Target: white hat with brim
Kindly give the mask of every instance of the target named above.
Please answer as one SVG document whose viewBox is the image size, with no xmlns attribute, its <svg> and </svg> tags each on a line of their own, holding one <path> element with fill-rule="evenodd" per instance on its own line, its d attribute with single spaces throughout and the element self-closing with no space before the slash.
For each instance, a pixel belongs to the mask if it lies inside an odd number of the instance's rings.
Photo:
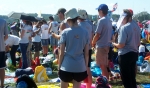
<svg viewBox="0 0 150 88">
<path fill-rule="evenodd" d="M 78 9 L 79 18 L 83 19 L 87 19 L 87 14 L 86 10 L 80 9 Z"/>
<path fill-rule="evenodd" d="M 79 17 L 79 15 L 76 9 L 74 8 L 71 9 L 66 12 L 65 13 L 65 22 L 66 22 L 70 19 L 75 19 L 73 18 Z"/>
</svg>

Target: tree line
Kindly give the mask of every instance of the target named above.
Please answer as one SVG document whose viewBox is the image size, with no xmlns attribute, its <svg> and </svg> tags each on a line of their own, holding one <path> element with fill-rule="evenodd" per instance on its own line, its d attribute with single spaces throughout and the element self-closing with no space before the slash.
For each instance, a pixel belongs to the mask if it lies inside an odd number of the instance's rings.
<svg viewBox="0 0 150 88">
<path fill-rule="evenodd" d="M 142 12 L 141 12 L 137 14 L 136 13 L 133 17 L 134 20 L 137 20 L 141 22 L 145 20 L 150 20 L 150 14 L 148 12 L 144 11 Z M 10 18 L 9 19 L 7 15 L 0 15 L 0 18 L 4 19 L 9 23 L 11 23 L 15 21 L 15 19 Z M 88 15 L 89 20 L 96 21 L 98 17 L 97 15 Z M 52 14 L 41 14 L 44 19 L 48 21 L 49 20 L 49 16 L 52 16 Z M 112 17 L 113 20 L 116 21 L 118 20 L 120 15 L 118 14 L 113 14 Z M 31 16 L 37 17 L 39 15 L 36 13 L 32 13 L 34 14 L 27 14 Z M 58 18 L 55 20 L 60 20 Z"/>
</svg>

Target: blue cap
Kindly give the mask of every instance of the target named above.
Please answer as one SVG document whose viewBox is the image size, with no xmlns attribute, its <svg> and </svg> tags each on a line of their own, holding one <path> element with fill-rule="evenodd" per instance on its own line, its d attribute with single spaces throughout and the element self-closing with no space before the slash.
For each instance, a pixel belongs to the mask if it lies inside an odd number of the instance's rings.
<svg viewBox="0 0 150 88">
<path fill-rule="evenodd" d="M 101 6 L 100 4 L 98 8 L 95 9 L 97 10 L 108 11 L 109 10 L 107 5 L 105 4 L 101 4 Z"/>
</svg>

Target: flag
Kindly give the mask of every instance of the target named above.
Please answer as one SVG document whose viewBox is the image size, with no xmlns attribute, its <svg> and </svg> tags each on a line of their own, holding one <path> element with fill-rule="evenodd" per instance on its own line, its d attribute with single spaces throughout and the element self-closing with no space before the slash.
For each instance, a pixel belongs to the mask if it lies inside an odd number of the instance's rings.
<svg viewBox="0 0 150 88">
<path fill-rule="evenodd" d="M 118 5 L 116 2 L 113 6 L 113 8 L 112 12 L 113 12 L 117 9 Z"/>
</svg>

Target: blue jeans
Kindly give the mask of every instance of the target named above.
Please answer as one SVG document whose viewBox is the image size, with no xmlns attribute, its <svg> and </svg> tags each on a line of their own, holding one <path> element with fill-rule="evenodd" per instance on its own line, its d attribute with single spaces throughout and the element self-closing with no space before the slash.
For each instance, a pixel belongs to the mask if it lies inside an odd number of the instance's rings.
<svg viewBox="0 0 150 88">
<path fill-rule="evenodd" d="M 27 58 L 26 54 L 28 45 L 28 43 L 21 43 L 19 44 L 22 55 L 22 69 L 26 69 L 28 66 Z"/>
</svg>

